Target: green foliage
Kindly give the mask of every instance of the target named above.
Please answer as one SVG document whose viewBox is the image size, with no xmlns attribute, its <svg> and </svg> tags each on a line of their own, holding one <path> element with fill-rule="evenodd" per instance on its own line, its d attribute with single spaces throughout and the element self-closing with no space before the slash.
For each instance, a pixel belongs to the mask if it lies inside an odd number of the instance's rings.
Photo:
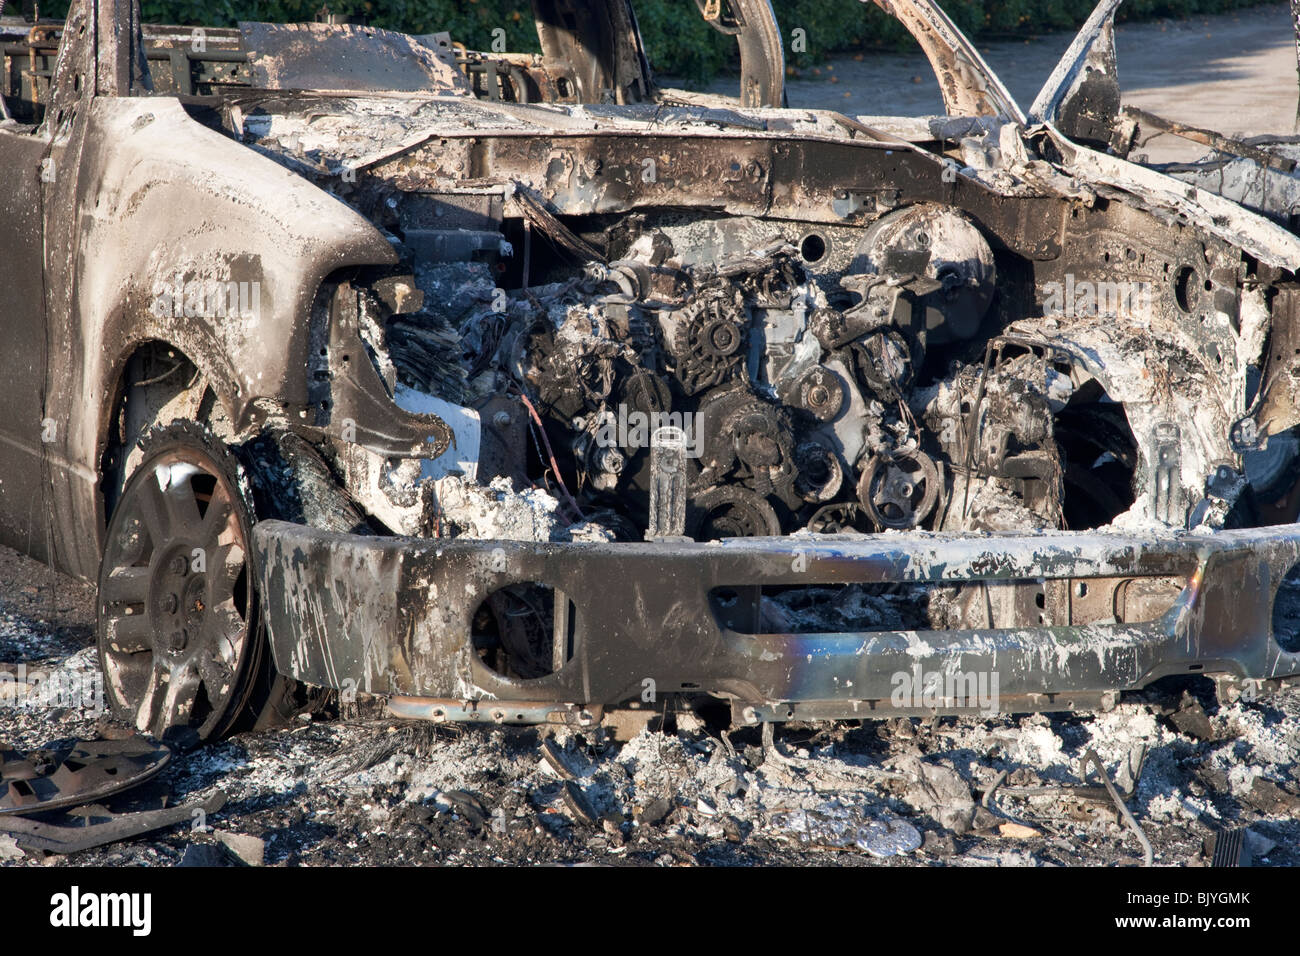
<svg viewBox="0 0 1300 956">
<path fill-rule="evenodd" d="M 734 39 L 715 30 L 700 16 L 693 0 L 633 0 L 633 6 L 646 50 L 655 72 L 671 74 L 693 84 L 703 84 L 727 67 L 736 56 L 736 45 Z"/>
<path fill-rule="evenodd" d="M 152 22 L 186 25 L 231 26 L 241 20 L 309 22 L 324 5 L 334 14 L 359 17 L 376 26 L 416 33 L 447 32 L 471 49 L 490 50 L 503 29 L 505 48 L 516 53 L 539 50 L 527 0 L 229 0 L 141 0 L 145 18 Z M 905 30 L 872 3 L 861 0 L 772 0 L 786 40 L 788 64 L 801 67 L 841 52 L 866 48 L 901 48 L 911 43 Z M 693 0 L 632 0 L 653 69 L 695 84 L 703 83 L 735 64 L 735 40 L 714 30 L 699 16 Z M 974 37 L 1013 34 L 1025 35 L 1075 28 L 1090 14 L 1094 0 L 942 0 L 945 11 L 964 32 Z M 1121 19 L 1132 20 L 1212 14 L 1257 5 L 1263 0 L 1129 0 L 1120 10 Z M 68 0 L 42 4 L 43 13 L 62 17 Z M 791 49 L 795 29 L 803 30 L 804 50 Z"/>
<path fill-rule="evenodd" d="M 215 0 L 142 0 L 142 11 L 146 21 L 184 25 L 232 26 L 242 20 L 277 22 L 310 22 L 323 7 L 335 15 L 360 18 L 374 26 L 418 34 L 449 31 L 454 39 L 474 49 L 491 50 L 498 29 L 505 31 L 504 49 L 514 52 L 538 51 L 538 42 L 527 0 L 386 0 L 382 3 L 369 0 Z"/>
</svg>

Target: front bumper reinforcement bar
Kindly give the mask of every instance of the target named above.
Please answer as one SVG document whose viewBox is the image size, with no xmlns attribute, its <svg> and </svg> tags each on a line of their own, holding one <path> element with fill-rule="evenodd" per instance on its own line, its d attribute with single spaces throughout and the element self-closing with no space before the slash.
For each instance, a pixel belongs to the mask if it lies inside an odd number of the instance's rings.
<svg viewBox="0 0 1300 956">
<path fill-rule="evenodd" d="M 1300 559 L 1300 525 L 1208 533 L 1047 532 L 1024 535 L 891 534 L 734 539 L 720 542 L 562 543 L 394 538 L 330 533 L 270 520 L 255 526 L 254 537 L 263 613 L 276 665 L 284 674 L 313 685 L 387 696 L 394 714 L 444 720 L 590 724 L 606 709 L 676 693 L 711 694 L 729 702 L 738 722 L 976 712 L 989 706 L 973 697 L 900 698 L 898 688 L 916 675 L 995 676 L 996 711 L 1107 709 L 1121 693 L 1174 674 L 1206 674 L 1244 686 L 1300 675 L 1295 632 L 1274 633 L 1274 601 L 1283 580 Z M 1124 624 L 1111 617 L 1080 623 L 1007 628 L 795 634 L 749 633 L 732 619 L 734 607 L 758 588 L 848 584 L 926 584 L 967 590 L 987 585 L 1160 578 L 1187 582 L 1158 620 Z M 550 586 L 573 607 L 567 661 L 547 676 L 523 681 L 498 674 L 482 661 L 471 640 L 473 615 L 488 596 L 503 587 L 530 582 Z"/>
</svg>

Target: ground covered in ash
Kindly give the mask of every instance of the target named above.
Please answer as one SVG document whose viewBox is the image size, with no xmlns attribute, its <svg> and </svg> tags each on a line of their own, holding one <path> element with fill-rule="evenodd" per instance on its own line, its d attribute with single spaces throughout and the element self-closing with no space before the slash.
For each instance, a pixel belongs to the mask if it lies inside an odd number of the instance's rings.
<svg viewBox="0 0 1300 956">
<path fill-rule="evenodd" d="M 339 719 L 302 721 L 286 730 L 244 734 L 176 758 L 160 776 L 109 804 L 114 812 L 194 802 L 220 789 L 229 797 L 224 808 L 197 824 L 66 857 L 28 854 L 0 833 L 0 862 L 11 865 L 245 865 L 563 864 L 652 865 L 834 864 L 849 865 L 1141 865 L 1143 849 L 1108 797 L 1081 790 L 1084 755 L 1092 748 L 1124 791 L 1142 752 L 1145 758 L 1129 808 L 1153 845 L 1156 865 L 1206 865 L 1205 841 L 1224 829 L 1249 828 L 1245 844 L 1256 865 L 1300 865 L 1300 690 L 1223 707 L 1194 684 L 1145 693 L 1107 714 L 877 721 L 779 729 L 768 744 L 757 730 L 720 731 L 685 715 L 669 724 L 671 732 L 646 732 L 623 744 L 598 733 L 426 725 L 394 721 L 366 704 Z M 6 551 L 0 556 L 0 660 L 7 665 L 84 675 L 95 670 L 90 592 Z M 0 709 L 0 745 L 23 749 L 114 730 L 110 722 L 73 707 L 24 707 L 9 698 Z"/>
</svg>

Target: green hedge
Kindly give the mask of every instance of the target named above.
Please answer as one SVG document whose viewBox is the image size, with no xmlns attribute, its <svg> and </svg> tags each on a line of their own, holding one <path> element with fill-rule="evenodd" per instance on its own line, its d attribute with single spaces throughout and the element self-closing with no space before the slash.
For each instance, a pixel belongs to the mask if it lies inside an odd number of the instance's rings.
<svg viewBox="0 0 1300 956">
<path fill-rule="evenodd" d="M 538 50 L 527 0 L 327 0 L 334 14 L 363 17 L 373 25 L 417 33 L 447 31 L 473 49 L 491 49 L 495 29 L 504 29 L 506 48 L 516 52 Z M 773 0 L 787 43 L 787 61 L 794 66 L 804 66 L 837 52 L 865 47 L 901 47 L 911 42 L 900 25 L 873 5 L 855 0 Z M 701 84 L 734 64 L 735 41 L 714 31 L 698 16 L 693 0 L 633 0 L 643 37 L 655 70 Z M 961 29 L 974 36 L 1041 33 L 1075 27 L 1090 14 L 1094 0 L 945 0 L 944 8 Z M 311 20 L 326 0 L 142 0 L 146 20 L 176 24 L 232 25 L 240 19 L 288 22 Z M 1257 5 L 1265 0 L 1130 0 L 1121 9 L 1121 18 L 1131 20 L 1215 13 Z M 798 53 L 789 48 L 796 29 L 803 29 L 807 49 Z M 52 14 L 67 3 L 42 5 Z"/>
</svg>

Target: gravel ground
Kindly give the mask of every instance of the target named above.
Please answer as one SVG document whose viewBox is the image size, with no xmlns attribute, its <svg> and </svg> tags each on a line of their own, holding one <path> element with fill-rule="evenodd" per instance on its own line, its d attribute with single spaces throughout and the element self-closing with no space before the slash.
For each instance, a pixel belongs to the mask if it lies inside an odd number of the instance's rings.
<svg viewBox="0 0 1300 956">
<path fill-rule="evenodd" d="M 1131 809 L 1155 848 L 1156 865 L 1204 866 L 1203 840 L 1226 827 L 1249 827 L 1257 864 L 1300 865 L 1300 691 L 1221 709 L 1193 685 L 1160 689 L 1101 715 L 878 721 L 780 729 L 768 748 L 754 729 L 725 734 L 683 717 L 672 733 L 646 732 L 623 745 L 596 734 L 561 733 L 546 740 L 534 729 L 442 727 L 393 721 L 366 704 L 342 718 L 306 721 L 281 731 L 242 735 L 177 758 L 160 776 L 111 803 L 114 812 L 199 800 L 221 789 L 229 802 L 203 823 L 67 857 L 25 854 L 0 835 L 0 861 L 10 865 L 239 864 L 228 844 L 266 865 L 568 863 L 631 865 L 822 863 L 862 865 L 1138 865 L 1143 853 L 1109 801 L 1080 799 L 1056 788 L 1079 783 L 1083 754 L 1093 748 L 1122 786 L 1130 755 L 1147 751 Z M 10 664 L 86 676 L 94 674 L 90 591 L 10 552 L 0 552 L 0 640 Z M 0 707 L 0 740 L 24 749 L 114 729 L 109 721 L 77 708 L 16 707 Z M 1008 773 L 989 811 L 978 803 L 1004 770 Z"/>
</svg>

